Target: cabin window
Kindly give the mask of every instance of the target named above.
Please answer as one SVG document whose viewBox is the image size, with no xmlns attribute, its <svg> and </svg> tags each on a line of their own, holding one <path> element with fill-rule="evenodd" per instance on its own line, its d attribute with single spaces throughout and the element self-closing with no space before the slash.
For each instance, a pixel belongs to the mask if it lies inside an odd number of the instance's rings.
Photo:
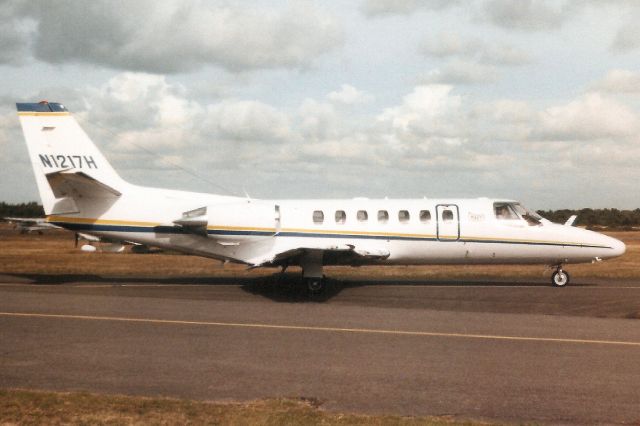
<svg viewBox="0 0 640 426">
<path fill-rule="evenodd" d="M 449 222 L 453 221 L 454 217 L 453 211 L 448 209 L 442 211 L 442 218 L 443 222 Z"/>
<path fill-rule="evenodd" d="M 384 223 L 388 222 L 389 218 L 389 215 L 387 211 L 385 210 L 379 210 L 377 215 L 378 219 L 379 222 Z"/>
<path fill-rule="evenodd" d="M 316 224 L 322 224 L 324 220 L 324 215 L 323 211 L 319 210 L 317 210 L 313 212 L 313 222 Z"/>
<path fill-rule="evenodd" d="M 400 210 L 398 213 L 398 219 L 400 223 L 408 223 L 410 219 L 410 215 L 408 211 L 406 210 Z"/>
<path fill-rule="evenodd" d="M 357 213 L 357 220 L 361 222 L 367 221 L 368 219 L 368 215 L 367 211 L 363 210 L 359 210 Z"/>
<path fill-rule="evenodd" d="M 420 222 L 425 223 L 426 223 L 430 222 L 431 218 L 431 214 L 429 210 L 421 210 L 419 214 L 419 216 Z"/>
<path fill-rule="evenodd" d="M 335 213 L 335 219 L 336 223 L 345 223 L 346 221 L 346 212 L 342 210 L 337 210 Z"/>
</svg>

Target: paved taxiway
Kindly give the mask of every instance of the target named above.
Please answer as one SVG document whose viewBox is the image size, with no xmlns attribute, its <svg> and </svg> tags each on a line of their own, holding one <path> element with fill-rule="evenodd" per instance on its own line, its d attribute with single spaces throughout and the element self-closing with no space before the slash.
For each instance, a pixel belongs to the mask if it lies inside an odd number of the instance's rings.
<svg viewBox="0 0 640 426">
<path fill-rule="evenodd" d="M 295 289 L 255 280 L 230 279 L 126 279 L 74 276 L 51 278 L 35 276 L 0 276 L 0 386 L 168 396 L 213 400 L 248 399 L 285 396 L 318 398 L 326 409 L 414 415 L 451 415 L 467 418 L 564 423 L 632 423 L 640 420 L 640 282 L 581 282 L 560 290 L 541 282 L 511 284 L 503 282 L 412 282 L 408 283 L 352 282 L 334 286 L 322 300 L 311 301 Z"/>
</svg>

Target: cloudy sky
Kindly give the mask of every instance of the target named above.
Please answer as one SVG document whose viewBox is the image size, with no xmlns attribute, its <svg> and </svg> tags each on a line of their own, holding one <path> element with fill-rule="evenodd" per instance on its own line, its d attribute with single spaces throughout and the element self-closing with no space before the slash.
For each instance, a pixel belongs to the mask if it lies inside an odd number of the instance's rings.
<svg viewBox="0 0 640 426">
<path fill-rule="evenodd" d="M 63 102 L 125 178 L 138 184 L 267 198 L 385 197 L 505 197 L 517 199 L 534 208 L 593 207 L 638 208 L 640 199 L 640 2 L 629 0 L 406 0 L 217 2 L 213 1 L 0 1 L 0 200 L 15 202 L 37 200 L 37 193 L 13 103 L 43 100 Z"/>
</svg>

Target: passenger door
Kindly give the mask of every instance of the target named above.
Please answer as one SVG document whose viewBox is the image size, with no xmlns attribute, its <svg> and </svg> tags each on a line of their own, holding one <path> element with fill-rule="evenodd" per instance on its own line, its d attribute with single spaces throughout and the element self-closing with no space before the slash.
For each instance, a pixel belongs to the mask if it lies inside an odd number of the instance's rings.
<svg viewBox="0 0 640 426">
<path fill-rule="evenodd" d="M 436 206 L 437 234 L 437 239 L 440 241 L 458 241 L 460 237 L 460 232 L 459 209 L 457 205 L 451 204 L 440 204 Z"/>
</svg>

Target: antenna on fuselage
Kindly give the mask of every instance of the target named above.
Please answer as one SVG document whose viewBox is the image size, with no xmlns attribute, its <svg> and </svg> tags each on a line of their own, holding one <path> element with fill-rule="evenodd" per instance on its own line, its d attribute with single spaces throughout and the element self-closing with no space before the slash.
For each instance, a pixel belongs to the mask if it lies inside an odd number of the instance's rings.
<svg viewBox="0 0 640 426">
<path fill-rule="evenodd" d="M 242 187 L 243 192 L 246 197 L 248 202 L 252 201 L 251 200 L 251 197 L 244 187 Z"/>
</svg>

